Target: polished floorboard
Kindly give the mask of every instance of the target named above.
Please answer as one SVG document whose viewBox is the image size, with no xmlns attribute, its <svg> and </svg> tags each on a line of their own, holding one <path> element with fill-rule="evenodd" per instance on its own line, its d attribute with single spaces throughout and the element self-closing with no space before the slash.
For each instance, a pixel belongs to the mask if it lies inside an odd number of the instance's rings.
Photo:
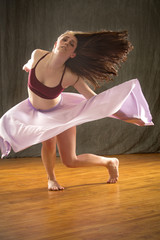
<svg viewBox="0 0 160 240">
<path fill-rule="evenodd" d="M 121 155 L 117 156 L 120 161 L 120 177 L 117 184 L 106 184 L 108 174 L 105 168 L 101 167 L 70 169 L 63 165 L 57 157 L 56 171 L 57 179 L 61 185 L 65 187 L 65 191 L 59 191 L 55 192 L 47 191 L 47 180 L 45 171 L 40 158 L 4 159 L 0 161 L 0 240 L 144 240 L 160 240 L 160 154 L 141 154 Z"/>
</svg>

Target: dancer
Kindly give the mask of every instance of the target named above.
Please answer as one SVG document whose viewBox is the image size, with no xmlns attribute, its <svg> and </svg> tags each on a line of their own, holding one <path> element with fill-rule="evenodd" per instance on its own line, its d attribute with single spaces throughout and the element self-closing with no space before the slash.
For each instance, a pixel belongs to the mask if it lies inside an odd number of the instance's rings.
<svg viewBox="0 0 160 240">
<path fill-rule="evenodd" d="M 125 61 L 128 54 L 133 48 L 127 37 L 127 31 L 117 32 L 105 31 L 90 33 L 67 31 L 58 38 L 51 52 L 38 49 L 33 52 L 29 61 L 23 66 L 23 70 L 29 72 L 28 83 L 28 90 L 29 98 L 25 100 L 11 109 L 1 118 L 0 127 L 0 144 L 2 157 L 8 155 L 12 147 L 14 151 L 19 151 L 32 145 L 42 142 L 41 156 L 48 176 L 48 190 L 62 190 L 63 188 L 56 180 L 55 172 L 56 144 L 57 144 L 62 162 L 68 167 L 104 166 L 108 169 L 109 175 L 108 183 L 116 183 L 118 179 L 118 169 L 119 161 L 115 158 L 110 158 L 89 154 L 84 154 L 76 155 L 76 125 L 86 122 L 107 117 L 111 117 L 123 120 L 140 126 L 147 125 L 152 125 L 150 112 L 146 101 L 142 93 L 138 80 L 134 79 L 97 95 L 88 84 L 88 82 L 96 87 L 104 81 L 108 82 L 113 75 L 117 75 L 119 64 Z M 71 85 L 81 94 L 67 93 L 62 91 Z M 137 95 L 135 99 L 132 99 L 135 94 L 140 96 L 140 101 L 137 106 Z M 130 102 L 131 109 L 126 108 Z"/>
</svg>

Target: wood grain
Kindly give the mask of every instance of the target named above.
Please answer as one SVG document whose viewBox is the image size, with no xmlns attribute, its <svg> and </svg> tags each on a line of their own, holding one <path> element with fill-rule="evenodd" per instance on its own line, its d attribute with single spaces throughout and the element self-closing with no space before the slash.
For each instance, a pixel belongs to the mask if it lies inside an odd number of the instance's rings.
<svg viewBox="0 0 160 240">
<path fill-rule="evenodd" d="M 49 240 L 53 239 L 64 240 L 124 240 L 147 239 L 158 240 L 160 236 L 160 179 L 160 154 L 134 154 L 117 156 L 120 160 L 120 178 L 118 184 L 106 184 L 108 174 L 105 168 L 99 167 L 72 169 L 67 168 L 61 164 L 59 157 L 57 160 L 56 171 L 58 181 L 65 187 L 65 191 L 59 191 L 55 192 L 47 191 L 47 178 L 40 158 L 5 159 L 0 161 L 0 239 L 3 240 L 29 240 Z"/>
</svg>

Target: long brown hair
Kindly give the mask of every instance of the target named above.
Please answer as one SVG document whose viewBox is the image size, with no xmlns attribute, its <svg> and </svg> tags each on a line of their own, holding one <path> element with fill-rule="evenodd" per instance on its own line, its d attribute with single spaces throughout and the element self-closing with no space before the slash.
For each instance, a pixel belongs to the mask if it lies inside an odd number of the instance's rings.
<svg viewBox="0 0 160 240">
<path fill-rule="evenodd" d="M 113 75 L 117 75 L 118 69 L 120 67 L 120 63 L 126 61 L 127 55 L 133 48 L 132 44 L 128 41 L 128 32 L 126 31 L 117 32 L 109 31 L 103 30 L 105 31 L 93 32 L 80 32 L 68 31 L 66 32 L 71 33 L 78 39 L 78 44 L 76 50 L 76 58 L 71 58 L 67 60 L 66 65 L 71 71 L 81 77 L 86 79 L 92 83 L 96 87 L 98 87 L 100 82 L 107 81 L 107 82 L 112 79 Z"/>
</svg>

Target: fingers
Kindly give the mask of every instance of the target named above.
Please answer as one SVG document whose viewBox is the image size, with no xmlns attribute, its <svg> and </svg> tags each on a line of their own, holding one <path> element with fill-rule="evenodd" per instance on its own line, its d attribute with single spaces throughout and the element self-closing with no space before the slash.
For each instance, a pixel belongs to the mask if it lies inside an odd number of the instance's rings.
<svg viewBox="0 0 160 240">
<path fill-rule="evenodd" d="M 24 65 L 22 69 L 27 72 L 29 72 L 30 69 L 25 65 Z"/>
</svg>

